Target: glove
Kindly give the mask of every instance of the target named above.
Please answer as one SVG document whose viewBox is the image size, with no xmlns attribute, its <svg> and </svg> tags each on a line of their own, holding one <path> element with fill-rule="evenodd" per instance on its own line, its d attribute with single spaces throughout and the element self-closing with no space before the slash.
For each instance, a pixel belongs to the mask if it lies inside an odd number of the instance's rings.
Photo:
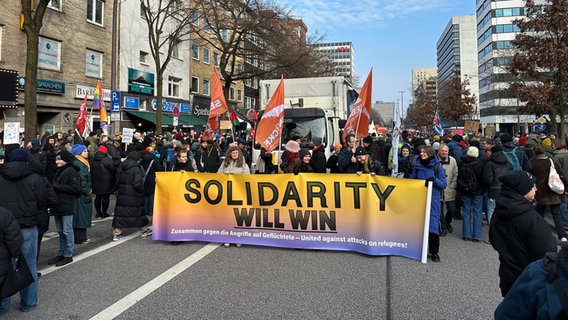
<svg viewBox="0 0 568 320">
<path fill-rule="evenodd" d="M 434 177 L 430 177 L 426 179 L 425 182 L 425 187 L 428 187 L 428 183 L 431 181 L 433 182 L 435 180 Z"/>
</svg>

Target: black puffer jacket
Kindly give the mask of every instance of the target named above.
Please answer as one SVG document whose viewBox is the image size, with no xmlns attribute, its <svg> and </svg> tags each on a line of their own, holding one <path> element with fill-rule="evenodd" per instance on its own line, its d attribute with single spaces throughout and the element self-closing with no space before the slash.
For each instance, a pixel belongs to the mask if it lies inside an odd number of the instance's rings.
<svg viewBox="0 0 568 320">
<path fill-rule="evenodd" d="M 138 161 L 131 158 L 131 153 L 118 169 L 117 178 L 117 193 L 115 213 L 112 225 L 115 228 L 136 228 L 144 226 L 148 224 L 148 220 L 143 211 L 144 195 L 143 177 L 144 173 L 142 168 Z"/>
<path fill-rule="evenodd" d="M 507 158 L 502 151 L 498 151 L 491 154 L 489 162 L 485 165 L 483 172 L 483 184 L 488 187 L 488 194 L 489 198 L 495 199 L 498 195 L 501 189 L 502 183 L 497 179 L 507 171 L 513 170 L 513 166 L 509 162 Z"/>
<path fill-rule="evenodd" d="M 310 164 L 313 169 L 314 173 L 327 173 L 326 166 L 325 146 L 321 145 L 317 148 L 313 148 L 312 156 L 310 160 Z"/>
<path fill-rule="evenodd" d="M 499 272 L 501 293 L 505 296 L 524 269 L 530 263 L 542 258 L 547 252 L 556 250 L 556 241 L 548 224 L 537 212 L 534 206 L 519 193 L 504 185 L 496 200 L 496 207 L 490 223 L 489 238 L 494 249 L 498 251 L 500 263 Z"/>
<path fill-rule="evenodd" d="M 23 237 L 17 222 L 11 212 L 4 208 L 0 207 L 0 283 L 4 283 L 5 278 L 11 265 L 11 258 L 19 255 L 23 241 Z"/>
<path fill-rule="evenodd" d="M 57 169 L 53 182 L 53 188 L 57 197 L 57 202 L 51 211 L 54 216 L 62 216 L 73 215 L 76 209 L 75 204 L 76 198 L 80 196 L 82 189 L 81 179 L 79 173 L 80 169 L 71 162 Z"/>
<path fill-rule="evenodd" d="M 33 173 L 29 164 L 25 162 L 8 162 L 0 167 L 0 204 L 4 207 L 11 211 L 18 222 L 21 228 L 32 227 L 37 225 L 39 221 L 40 213 L 41 208 L 47 207 L 48 198 L 47 189 L 42 179 L 37 173 Z"/>
<path fill-rule="evenodd" d="M 116 168 L 115 163 L 109 155 L 99 151 L 97 151 L 94 156 L 92 161 L 90 163 L 90 169 L 92 189 L 92 193 L 100 195 L 105 194 L 111 194 L 114 190 L 115 184 L 115 180 Z"/>
</svg>

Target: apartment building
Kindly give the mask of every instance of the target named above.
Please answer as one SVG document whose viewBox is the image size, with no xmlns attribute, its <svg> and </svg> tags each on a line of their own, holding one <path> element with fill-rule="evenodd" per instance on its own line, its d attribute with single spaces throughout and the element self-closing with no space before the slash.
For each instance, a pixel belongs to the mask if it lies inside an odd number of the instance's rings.
<svg viewBox="0 0 568 320">
<path fill-rule="evenodd" d="M 113 5 L 112 1 L 94 0 L 78 1 L 51 1 L 45 14 L 39 40 L 39 51 L 37 92 L 38 128 L 39 133 L 72 130 L 80 106 L 86 94 L 91 101 L 98 80 L 104 88 L 103 97 L 105 103 L 110 103 L 111 38 Z M 1 118 L 3 122 L 19 122 L 21 131 L 24 131 L 24 97 L 23 90 L 26 59 L 26 36 L 20 28 L 21 2 L 16 0 L 5 0 L 0 15 L 0 64 L 2 68 L 16 71 L 19 75 L 19 94 L 17 108 L 5 109 Z M 98 125 L 98 112 L 91 110 L 92 118 L 91 126 Z M 92 104 L 89 100 L 88 107 Z"/>
</svg>

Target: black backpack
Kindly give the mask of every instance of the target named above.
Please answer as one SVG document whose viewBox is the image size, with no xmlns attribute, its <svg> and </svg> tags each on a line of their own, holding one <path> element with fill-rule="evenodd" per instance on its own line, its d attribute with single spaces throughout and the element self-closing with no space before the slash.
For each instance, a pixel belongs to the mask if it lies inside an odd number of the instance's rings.
<svg viewBox="0 0 568 320">
<path fill-rule="evenodd" d="M 479 184 L 477 177 L 473 168 L 472 162 L 463 162 L 462 160 L 462 164 L 458 171 L 457 190 L 462 193 L 469 194 L 473 193 L 479 190 L 480 185 Z"/>
</svg>

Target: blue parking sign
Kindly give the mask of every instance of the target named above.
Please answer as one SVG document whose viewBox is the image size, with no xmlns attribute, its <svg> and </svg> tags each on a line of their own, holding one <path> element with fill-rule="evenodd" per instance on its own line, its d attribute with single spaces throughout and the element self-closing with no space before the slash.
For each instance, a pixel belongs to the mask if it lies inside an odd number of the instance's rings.
<svg viewBox="0 0 568 320">
<path fill-rule="evenodd" d="M 120 112 L 120 98 L 121 94 L 120 91 L 114 90 L 111 93 L 111 112 Z"/>
</svg>

